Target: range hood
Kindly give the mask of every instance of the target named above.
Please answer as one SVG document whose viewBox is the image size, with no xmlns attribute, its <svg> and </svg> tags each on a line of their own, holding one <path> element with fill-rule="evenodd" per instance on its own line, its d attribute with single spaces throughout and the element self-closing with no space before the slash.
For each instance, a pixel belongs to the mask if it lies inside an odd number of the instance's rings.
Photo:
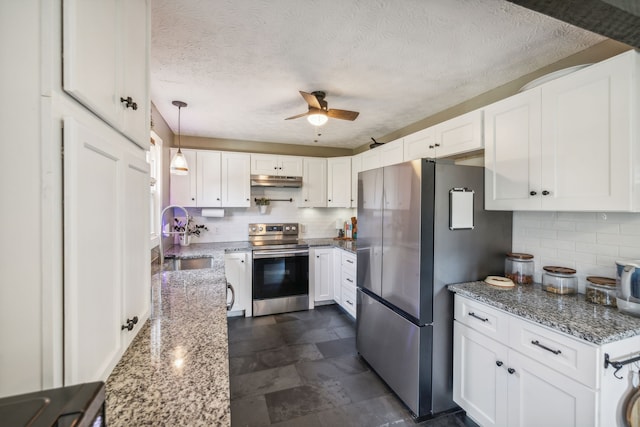
<svg viewBox="0 0 640 427">
<path fill-rule="evenodd" d="M 302 177 L 283 176 L 263 175 L 251 175 L 251 187 L 279 187 L 294 188 L 298 188 L 302 187 Z"/>
</svg>

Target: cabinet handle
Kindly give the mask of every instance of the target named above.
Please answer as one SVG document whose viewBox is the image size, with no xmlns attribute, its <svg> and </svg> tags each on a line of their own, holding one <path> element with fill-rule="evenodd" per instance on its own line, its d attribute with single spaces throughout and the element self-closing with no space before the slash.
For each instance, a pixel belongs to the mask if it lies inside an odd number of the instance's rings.
<svg viewBox="0 0 640 427">
<path fill-rule="evenodd" d="M 134 327 L 134 325 L 138 323 L 138 318 L 139 317 L 135 316 L 131 319 L 128 319 L 126 320 L 126 324 L 121 326 L 121 330 L 125 330 L 132 331 Z"/>
<path fill-rule="evenodd" d="M 431 149 L 435 148 L 434 145 L 429 145 L 428 148 Z"/>
<path fill-rule="evenodd" d="M 217 201 L 221 200 L 219 199 L 221 198 L 216 198 Z"/>
<path fill-rule="evenodd" d="M 277 170 L 279 168 L 275 167 L 274 166 L 274 170 Z"/>
<path fill-rule="evenodd" d="M 227 304 L 227 311 L 231 310 L 235 302 L 235 292 L 233 287 L 232 284 L 231 284 L 227 282 L 227 289 L 231 291 L 232 298 L 230 303 Z"/>
<path fill-rule="evenodd" d="M 192 201 L 195 201 L 195 198 L 191 198 Z"/>
<path fill-rule="evenodd" d="M 537 340 L 532 340 L 531 343 L 532 344 L 550 352 L 556 355 L 561 354 L 561 350 L 554 350 L 542 344 Z"/>
<path fill-rule="evenodd" d="M 536 191 L 530 191 L 530 196 L 534 196 L 538 194 L 537 193 Z"/>
<path fill-rule="evenodd" d="M 315 257 L 319 259 L 321 257 L 318 255 Z"/>
<path fill-rule="evenodd" d="M 508 368 L 507 370 L 509 374 L 514 374 L 516 372 L 514 368 Z"/>
<path fill-rule="evenodd" d="M 550 194 L 550 192 L 546 190 L 544 190 L 543 192 L 542 190 L 542 195 L 545 196 Z"/>
<path fill-rule="evenodd" d="M 353 280 L 352 280 L 348 278 L 346 278 L 347 281 L 351 283 L 353 283 Z"/>
<path fill-rule="evenodd" d="M 346 303 L 347 303 L 352 306 L 353 306 L 353 303 L 351 301 L 347 300 L 346 299 Z"/>
<path fill-rule="evenodd" d="M 503 362 L 501 361 L 496 361 L 496 365 L 499 367 L 501 367 L 503 364 Z"/>
<path fill-rule="evenodd" d="M 133 110 L 137 110 L 137 103 L 133 102 L 132 98 L 130 97 L 125 98 L 121 97 L 120 96 L 120 101 L 121 103 L 125 103 L 125 108 L 132 108 Z"/>
<path fill-rule="evenodd" d="M 305 202 L 309 201 L 307 200 L 309 199 L 304 199 Z"/>
<path fill-rule="evenodd" d="M 331 199 L 328 199 L 329 202 L 331 202 Z"/>
<path fill-rule="evenodd" d="M 347 258 L 346 262 L 352 264 L 353 264 L 353 261 L 348 259 Z"/>
<path fill-rule="evenodd" d="M 437 143 L 436 142 L 435 147 L 439 147 L 441 145 Z"/>
<path fill-rule="evenodd" d="M 468 315 L 475 318 L 480 320 L 484 322 L 486 322 L 490 320 L 487 318 L 483 318 L 477 315 L 473 312 L 469 312 Z"/>
</svg>

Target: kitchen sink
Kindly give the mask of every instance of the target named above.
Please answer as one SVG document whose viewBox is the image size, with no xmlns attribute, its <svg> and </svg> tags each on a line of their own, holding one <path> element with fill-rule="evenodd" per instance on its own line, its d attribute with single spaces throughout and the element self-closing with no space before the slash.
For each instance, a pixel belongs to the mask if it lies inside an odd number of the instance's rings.
<svg viewBox="0 0 640 427">
<path fill-rule="evenodd" d="M 198 258 L 180 258 L 166 259 L 165 266 L 165 270 L 180 270 L 203 269 L 213 268 L 213 258 L 209 257 L 200 257 Z"/>
</svg>

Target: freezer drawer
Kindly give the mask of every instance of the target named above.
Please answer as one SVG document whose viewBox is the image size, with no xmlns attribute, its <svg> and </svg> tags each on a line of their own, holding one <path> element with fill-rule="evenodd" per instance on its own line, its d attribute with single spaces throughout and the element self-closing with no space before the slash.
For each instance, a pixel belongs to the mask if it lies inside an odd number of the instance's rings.
<svg viewBox="0 0 640 427">
<path fill-rule="evenodd" d="M 431 394 L 432 357 L 430 349 L 433 331 L 431 325 L 419 327 L 393 311 L 358 288 L 357 295 L 357 324 L 356 343 L 358 352 L 416 416 L 430 415 L 432 409 Z"/>
</svg>

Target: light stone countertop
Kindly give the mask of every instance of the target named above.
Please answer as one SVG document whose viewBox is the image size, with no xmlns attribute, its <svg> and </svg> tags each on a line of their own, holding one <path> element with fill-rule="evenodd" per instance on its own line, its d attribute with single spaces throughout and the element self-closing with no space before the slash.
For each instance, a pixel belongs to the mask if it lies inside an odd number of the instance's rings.
<svg viewBox="0 0 640 427">
<path fill-rule="evenodd" d="M 214 257 L 214 269 L 166 271 L 153 275 L 151 283 L 152 292 L 151 315 L 107 381 L 106 417 L 109 427 L 150 425 L 183 426 L 230 426 L 230 408 L 226 298 L 226 283 L 224 275 L 224 247 L 209 251 L 209 256 Z"/>
<path fill-rule="evenodd" d="M 458 294 L 483 303 L 594 344 L 600 345 L 640 335 L 640 319 L 632 316 L 621 313 L 615 308 L 609 308 L 586 301 L 583 294 L 561 296 L 544 291 L 539 284 L 529 285 L 522 285 L 509 289 L 500 288 L 488 285 L 481 281 L 448 285 L 448 289 Z"/>
</svg>

